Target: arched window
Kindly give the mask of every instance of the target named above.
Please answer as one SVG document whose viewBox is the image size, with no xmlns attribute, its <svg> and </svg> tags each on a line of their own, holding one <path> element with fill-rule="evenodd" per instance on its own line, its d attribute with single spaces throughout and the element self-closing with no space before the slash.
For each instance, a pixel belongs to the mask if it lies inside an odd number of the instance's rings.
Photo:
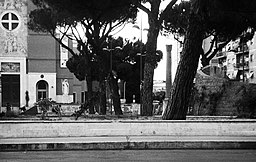
<svg viewBox="0 0 256 162">
<path fill-rule="evenodd" d="M 36 86 L 37 90 L 37 101 L 44 98 L 48 98 L 48 83 L 46 81 L 42 80 L 40 81 L 38 81 Z"/>
</svg>

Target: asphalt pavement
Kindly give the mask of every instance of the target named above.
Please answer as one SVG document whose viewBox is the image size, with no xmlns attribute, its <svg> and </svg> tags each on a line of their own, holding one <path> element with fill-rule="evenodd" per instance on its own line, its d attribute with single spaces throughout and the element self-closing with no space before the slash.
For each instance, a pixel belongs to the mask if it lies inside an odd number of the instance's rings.
<svg viewBox="0 0 256 162">
<path fill-rule="evenodd" d="M 0 162 L 63 162 L 122 162 L 135 161 L 156 162 L 160 161 L 161 162 L 219 162 L 256 162 L 256 150 L 111 150 L 97 151 L 93 151 L 45 151 L 11 152 L 0 152 Z"/>
<path fill-rule="evenodd" d="M 0 139 L 0 151 L 38 151 L 40 150 L 44 151 L 57 150 L 122 150 L 159 149 L 256 149 L 256 136 L 101 136 L 99 137 L 62 137 L 56 138 L 4 138 Z"/>
</svg>

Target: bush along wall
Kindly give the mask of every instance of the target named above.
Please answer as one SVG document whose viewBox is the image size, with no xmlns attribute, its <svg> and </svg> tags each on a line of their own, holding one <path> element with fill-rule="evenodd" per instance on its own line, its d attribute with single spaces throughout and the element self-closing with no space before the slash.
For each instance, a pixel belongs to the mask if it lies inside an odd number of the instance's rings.
<svg viewBox="0 0 256 162">
<path fill-rule="evenodd" d="M 247 84 L 243 85 L 238 89 L 236 93 L 237 97 L 236 101 L 235 101 L 234 105 L 237 109 L 238 114 L 237 117 L 240 118 L 256 118 L 256 84 Z"/>
</svg>

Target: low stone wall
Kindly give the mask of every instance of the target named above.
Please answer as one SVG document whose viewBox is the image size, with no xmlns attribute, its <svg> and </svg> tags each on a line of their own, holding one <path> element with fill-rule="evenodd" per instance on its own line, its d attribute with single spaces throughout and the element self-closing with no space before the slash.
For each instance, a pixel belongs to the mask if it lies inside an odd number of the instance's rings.
<svg viewBox="0 0 256 162">
<path fill-rule="evenodd" d="M 65 104 L 63 104 L 62 103 L 61 108 L 62 115 L 70 115 L 74 113 L 74 112 L 79 110 L 80 109 L 80 105 Z"/>
<path fill-rule="evenodd" d="M 207 93 L 212 92 L 210 93 L 218 92 L 223 90 L 224 86 L 228 81 L 227 79 L 223 78 L 215 77 L 206 75 L 201 73 L 197 73 L 196 77 L 196 81 L 195 86 L 200 92 L 202 87 L 206 87 L 206 89 Z"/>
<path fill-rule="evenodd" d="M 225 86 L 228 82 L 228 80 L 227 79 L 215 77 L 207 75 L 202 72 L 199 71 L 196 76 L 196 80 L 195 84 L 194 89 L 192 92 L 189 115 L 216 115 L 216 108 L 218 100 L 222 97 L 222 95 L 225 90 Z M 222 115 L 224 114 L 220 114 L 218 115 Z"/>
<path fill-rule="evenodd" d="M 151 121 L 147 120 L 139 121 L 140 120 L 104 121 L 99 120 L 97 121 L 65 121 L 67 122 L 59 121 L 0 121 L 0 140 L 4 138 L 22 138 L 45 137 L 78 137 L 113 136 L 181 136 L 256 136 L 256 120 L 213 120 L 209 121 L 201 120 L 172 121 L 155 120 Z"/>
<path fill-rule="evenodd" d="M 234 81 L 228 80 L 224 78 L 219 78 L 215 76 L 210 76 L 205 74 L 201 71 L 197 72 L 195 85 L 192 93 L 189 112 L 190 115 L 209 115 L 216 116 L 214 115 L 222 116 L 220 115 L 227 116 L 240 116 L 245 113 L 238 111 L 237 105 L 235 104 L 237 100 L 245 96 L 247 96 L 242 93 L 244 89 L 252 95 L 248 97 L 250 98 L 254 98 L 256 91 L 256 84 L 252 84 L 244 82 Z M 256 113 L 254 109 L 254 114 Z"/>
</svg>

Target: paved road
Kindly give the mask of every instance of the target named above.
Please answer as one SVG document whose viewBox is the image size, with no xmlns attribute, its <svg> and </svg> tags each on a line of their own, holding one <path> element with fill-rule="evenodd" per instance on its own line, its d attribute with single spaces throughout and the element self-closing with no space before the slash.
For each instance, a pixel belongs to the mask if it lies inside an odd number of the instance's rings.
<svg viewBox="0 0 256 162">
<path fill-rule="evenodd" d="M 191 162 L 227 162 L 256 162 L 256 150 L 111 150 L 109 151 L 58 151 L 20 152 L 0 152 L 0 162 L 26 162 L 30 161 L 35 162 L 59 162 L 57 161 L 66 162 L 112 162 L 135 161 L 143 161 L 147 162 L 166 161 L 176 162 L 174 161 Z"/>
</svg>

